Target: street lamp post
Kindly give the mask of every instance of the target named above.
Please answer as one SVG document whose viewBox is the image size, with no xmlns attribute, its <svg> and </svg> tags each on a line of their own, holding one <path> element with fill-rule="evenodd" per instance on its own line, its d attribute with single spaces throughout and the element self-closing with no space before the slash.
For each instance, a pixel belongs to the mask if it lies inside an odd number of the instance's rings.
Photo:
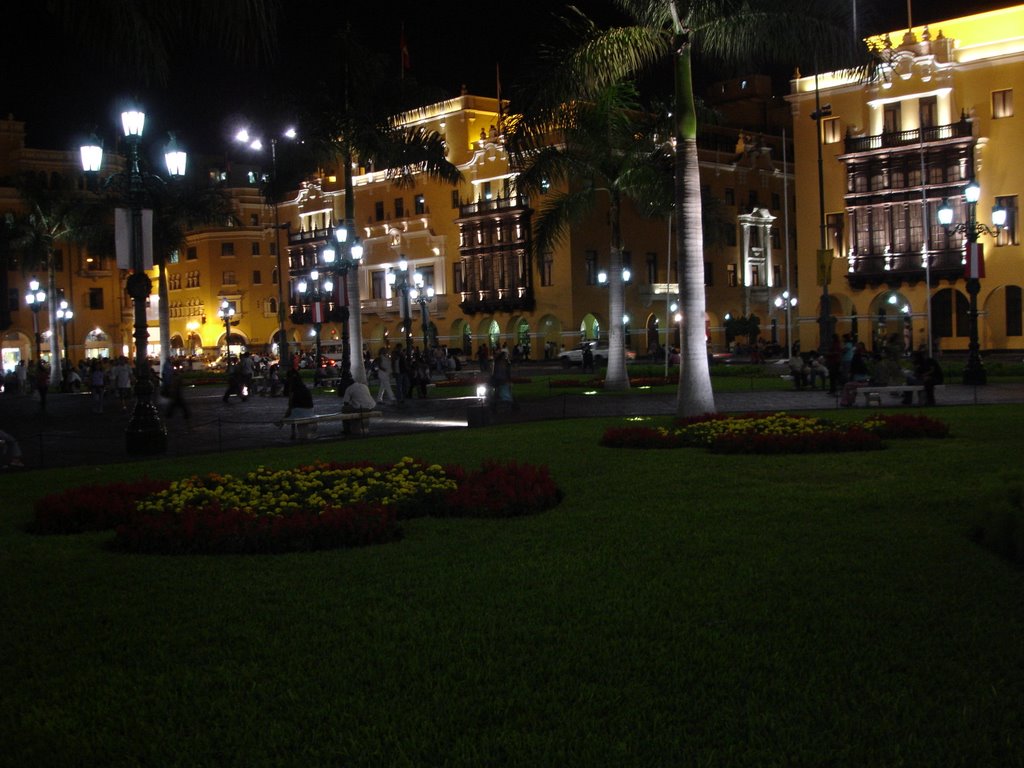
<svg viewBox="0 0 1024 768">
<path fill-rule="evenodd" d="M 792 346 L 791 327 L 792 309 L 796 307 L 798 303 L 797 297 L 791 295 L 789 291 L 785 290 L 778 296 L 774 300 L 773 304 L 778 309 L 785 309 L 786 331 L 786 343 L 787 357 L 793 353 Z"/>
<path fill-rule="evenodd" d="M 217 313 L 224 323 L 225 331 L 225 338 L 226 356 L 230 358 L 231 351 L 230 349 L 231 327 L 239 322 L 233 319 L 236 312 L 235 307 L 226 299 L 222 301 Z"/>
<path fill-rule="evenodd" d="M 415 287 L 410 292 L 411 299 L 419 305 L 421 313 L 422 328 L 423 334 L 423 351 L 425 356 L 430 346 L 429 341 L 429 310 L 428 306 L 433 300 L 435 296 L 435 291 L 433 286 L 423 286 L 423 279 L 421 274 L 417 272 L 414 276 Z"/>
<path fill-rule="evenodd" d="M 167 452 L 167 434 L 153 400 L 154 378 L 147 359 L 148 326 L 146 314 L 146 302 L 152 291 L 152 282 L 146 273 L 147 251 L 151 251 L 151 232 L 144 232 L 143 205 L 146 197 L 145 186 L 147 182 L 164 183 L 159 177 L 142 171 L 140 167 L 140 145 L 146 115 L 141 109 L 131 108 L 121 113 L 122 125 L 128 149 L 129 168 L 125 174 L 114 174 L 106 180 L 106 185 L 119 181 L 127 182 L 127 196 L 130 208 L 127 222 L 129 265 L 133 271 L 127 280 L 126 289 L 133 302 L 133 316 L 135 351 L 135 407 L 126 429 L 126 448 L 129 455 L 152 455 Z M 95 138 L 81 148 L 82 168 L 87 172 L 98 172 L 102 163 L 102 147 Z M 166 168 L 171 176 L 184 176 L 186 156 L 174 143 L 173 138 L 165 153 Z M 119 231 L 123 220 L 119 214 L 115 220 Z"/>
<path fill-rule="evenodd" d="M 398 270 L 390 269 L 387 274 L 387 283 L 401 296 L 401 303 L 400 307 L 403 323 L 403 331 L 405 338 L 406 352 L 412 352 L 411 312 L 410 307 L 410 291 L 413 287 L 410 279 L 408 262 L 403 256 L 398 263 Z"/>
<path fill-rule="evenodd" d="M 348 223 L 341 223 L 335 228 L 334 233 L 337 250 L 329 245 L 322 250 L 320 255 L 324 271 L 341 279 L 341 285 L 344 286 L 350 272 L 354 273 L 352 279 L 357 279 L 355 274 L 363 256 L 363 246 L 360 239 L 351 236 L 352 229 Z M 347 305 L 343 323 L 343 372 L 351 373 L 352 335 L 351 315 Z M 357 354 L 363 354 L 360 348 Z M 343 293 L 347 297 L 347 290 Z"/>
<path fill-rule="evenodd" d="M 325 314 L 324 304 L 333 296 L 334 283 L 330 275 L 324 275 L 322 281 L 319 270 L 313 268 L 308 276 L 300 279 L 297 286 L 298 292 L 304 297 L 308 295 L 311 305 L 311 312 L 315 333 L 315 369 L 314 380 L 318 382 L 321 376 L 322 358 L 321 332 Z"/>
<path fill-rule="evenodd" d="M 272 172 L 270 190 L 273 196 L 272 202 L 274 214 L 274 231 L 276 259 L 278 298 L 278 309 L 279 363 L 282 364 L 288 357 L 288 343 L 286 335 L 285 320 L 286 313 L 285 309 L 284 284 L 287 275 L 283 269 L 282 252 L 280 237 L 282 226 L 279 221 L 279 212 L 278 191 L 276 187 L 278 179 L 277 156 L 277 137 L 270 139 L 271 150 Z M 261 150 L 263 146 L 259 139 L 250 137 L 248 130 L 242 129 L 236 133 L 235 140 L 246 144 L 255 151 Z M 283 132 L 283 136 L 289 139 L 295 139 L 297 135 L 295 128 L 289 127 Z"/>
<path fill-rule="evenodd" d="M 831 254 L 827 248 L 824 190 L 822 119 L 832 115 L 831 104 L 821 105 L 817 68 L 815 64 L 815 109 L 810 115 L 816 125 L 819 220 L 820 235 L 817 256 L 818 277 L 822 288 L 819 312 L 819 350 L 823 355 L 827 352 L 831 343 L 832 331 L 832 319 L 830 313 L 829 284 L 831 273 L 830 262 Z"/>
<path fill-rule="evenodd" d="M 1006 222 L 1006 209 L 998 205 L 992 207 L 992 228 L 977 221 L 976 209 L 980 194 L 980 186 L 973 180 L 965 187 L 963 195 L 967 205 L 966 221 L 953 225 L 954 211 L 947 198 L 937 210 L 937 218 L 947 235 L 951 232 L 963 234 L 967 240 L 965 269 L 966 287 L 969 297 L 969 353 L 963 376 L 963 383 L 969 385 L 982 385 L 987 383 L 987 375 L 980 356 L 978 321 L 978 294 L 980 290 L 980 277 L 984 276 L 983 261 L 983 248 L 978 239 L 982 233 L 995 237 Z"/>
<path fill-rule="evenodd" d="M 39 329 L 38 315 L 46 299 L 46 292 L 41 289 L 38 279 L 34 277 L 29 282 L 29 290 L 25 296 L 26 303 L 33 315 L 33 325 L 35 348 L 35 358 L 37 366 L 41 364 L 41 335 Z"/>
<path fill-rule="evenodd" d="M 66 299 L 62 298 L 56 311 L 56 316 L 61 324 L 62 332 L 62 340 L 66 365 L 69 370 L 71 365 L 67 332 L 67 325 L 73 317 L 74 313 L 69 303 Z"/>
</svg>

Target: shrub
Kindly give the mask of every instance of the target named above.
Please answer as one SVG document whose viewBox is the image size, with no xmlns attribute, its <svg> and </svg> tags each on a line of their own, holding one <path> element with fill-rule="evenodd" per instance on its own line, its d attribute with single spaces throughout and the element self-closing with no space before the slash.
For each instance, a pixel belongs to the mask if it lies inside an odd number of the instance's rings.
<svg viewBox="0 0 1024 768">
<path fill-rule="evenodd" d="M 473 472 L 405 458 L 393 465 L 379 465 L 368 462 L 318 462 L 288 470 L 258 468 L 241 478 L 213 473 L 172 482 L 148 481 L 92 486 L 40 499 L 32 530 L 49 533 L 115 528 L 114 546 L 122 550 L 173 554 L 192 553 L 265 553 L 356 546 L 392 541 L 401 537 L 398 520 L 419 516 L 508 517 L 546 510 L 560 502 L 562 495 L 545 466 L 489 461 Z"/>
<path fill-rule="evenodd" d="M 432 513 L 438 516 L 465 517 L 508 517 L 525 515 L 546 510 L 557 505 L 562 500 L 562 493 L 551 477 L 547 467 L 513 462 L 501 463 L 489 460 L 484 462 L 480 469 L 468 473 L 457 467 L 448 467 L 449 476 L 458 476 L 455 490 L 449 492 L 441 506 Z"/>
<path fill-rule="evenodd" d="M 132 482 L 117 482 L 100 485 L 87 485 L 48 495 L 37 500 L 34 507 L 34 516 L 28 527 L 28 531 L 39 534 L 70 534 L 111 529 L 127 521 L 134 514 L 137 502 L 150 495 L 164 490 L 169 487 L 171 481 L 144 479 Z"/>
</svg>

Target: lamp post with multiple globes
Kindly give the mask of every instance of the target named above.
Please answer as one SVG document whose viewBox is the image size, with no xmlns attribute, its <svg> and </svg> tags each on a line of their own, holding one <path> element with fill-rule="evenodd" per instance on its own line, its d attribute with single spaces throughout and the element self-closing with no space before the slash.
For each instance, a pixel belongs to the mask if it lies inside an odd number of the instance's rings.
<svg viewBox="0 0 1024 768">
<path fill-rule="evenodd" d="M 333 229 L 336 246 L 328 245 L 321 250 L 320 257 L 322 268 L 328 275 L 340 278 L 342 289 L 339 294 L 347 296 L 347 292 L 344 288 L 346 279 L 357 279 L 355 274 L 362 259 L 364 250 L 360 239 L 351 236 L 352 228 L 348 223 L 342 222 Z M 353 352 L 351 315 L 347 306 L 340 314 L 343 319 L 343 371 L 351 373 L 351 359 Z M 356 349 L 355 354 L 362 354 L 362 349 Z M 348 278 L 351 271 L 352 277 Z"/>
<path fill-rule="evenodd" d="M 284 297 L 284 284 L 289 274 L 283 269 L 282 252 L 280 241 L 280 233 L 283 228 L 287 228 L 287 224 L 281 225 L 279 219 L 279 206 L 277 185 L 278 179 L 277 148 L 278 137 L 270 138 L 272 173 L 269 188 L 272 194 L 272 203 L 274 215 L 274 244 L 276 261 L 278 294 L 277 311 L 279 327 L 278 332 L 278 355 L 282 365 L 288 357 L 288 344 L 285 325 L 286 307 Z M 252 137 L 247 129 L 241 129 L 235 135 L 235 140 L 246 145 L 251 149 L 258 152 L 262 150 L 263 144 L 259 138 Z M 282 134 L 286 139 L 295 140 L 298 134 L 295 128 L 289 127 Z"/>
<path fill-rule="evenodd" d="M 119 241 L 123 232 L 127 237 L 128 264 L 133 272 L 127 279 L 126 289 L 133 302 L 133 336 L 135 344 L 135 406 L 126 429 L 126 448 L 129 455 L 151 455 L 167 452 L 167 433 L 153 401 L 154 377 L 147 358 L 148 326 L 146 312 L 148 299 L 152 292 L 152 282 L 147 274 L 147 255 L 152 249 L 150 225 L 143 211 L 147 184 L 164 184 L 163 179 L 140 168 L 140 146 L 146 115 L 141 109 L 129 108 L 120 115 L 129 158 L 127 172 L 114 174 L 106 179 L 104 186 L 123 184 L 130 207 L 122 215 L 121 208 L 114 219 Z M 97 138 L 91 137 L 90 142 L 80 147 L 83 169 L 88 173 L 96 173 L 101 169 L 103 149 Z M 187 155 L 177 147 L 173 140 L 164 153 L 169 176 L 184 176 Z"/>
<path fill-rule="evenodd" d="M 42 290 L 39 282 L 37 278 L 33 277 L 29 282 L 29 290 L 25 296 L 26 304 L 33 313 L 33 325 L 35 348 L 35 358 L 37 366 L 41 364 L 41 335 L 39 330 L 38 315 L 46 300 L 46 292 Z"/>
<path fill-rule="evenodd" d="M 951 232 L 964 234 L 966 242 L 965 279 L 970 303 L 969 310 L 969 335 L 968 358 L 963 375 L 963 383 L 969 385 L 982 385 L 987 383 L 987 375 L 980 356 L 977 297 L 980 290 L 980 277 L 984 276 L 982 244 L 977 240 L 982 233 L 995 237 L 1006 222 L 1007 211 L 1000 205 L 993 206 L 991 213 L 993 228 L 977 221 L 976 209 L 980 194 L 980 186 L 973 180 L 966 185 L 963 195 L 966 205 L 966 221 L 953 224 L 954 210 L 947 198 L 937 210 L 938 223 L 942 225 L 947 235 Z"/>
<path fill-rule="evenodd" d="M 57 318 L 61 325 L 62 331 L 62 340 L 65 362 L 68 370 L 70 370 L 71 363 L 68 343 L 67 328 L 68 323 L 72 320 L 74 313 L 72 308 L 67 300 L 62 298 L 56 311 Z"/>
<path fill-rule="evenodd" d="M 422 285 L 422 276 L 416 273 L 410 277 L 408 261 L 402 256 L 398 264 L 398 268 L 389 270 L 386 277 L 387 282 L 399 295 L 401 300 L 400 307 L 406 349 L 407 353 L 412 351 L 412 345 L 410 293 L 415 286 L 418 279 Z"/>
</svg>

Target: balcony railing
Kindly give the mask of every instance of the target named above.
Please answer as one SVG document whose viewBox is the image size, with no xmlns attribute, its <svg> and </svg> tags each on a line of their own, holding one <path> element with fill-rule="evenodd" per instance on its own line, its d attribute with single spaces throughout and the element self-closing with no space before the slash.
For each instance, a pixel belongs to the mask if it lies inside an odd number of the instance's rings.
<svg viewBox="0 0 1024 768">
<path fill-rule="evenodd" d="M 476 215 L 484 213 L 528 207 L 528 201 L 526 197 L 522 196 L 514 196 L 510 197 L 505 197 L 493 198 L 489 200 L 481 200 L 477 202 L 463 205 L 460 205 L 460 216 L 465 217 Z"/>
<path fill-rule="evenodd" d="M 852 267 L 845 275 L 851 288 L 860 289 L 868 286 L 909 284 L 913 284 L 925 280 L 926 272 L 920 251 L 898 254 L 868 254 L 855 256 L 850 260 L 836 260 L 834 269 L 845 263 Z M 933 283 L 943 280 L 954 281 L 963 275 L 963 251 L 958 249 L 930 251 L 930 278 Z"/>
<path fill-rule="evenodd" d="M 851 153 L 863 152 L 874 150 L 943 141 L 951 139 L 968 138 L 972 136 L 972 124 L 966 119 L 962 119 L 956 123 L 939 126 L 932 126 L 904 131 L 885 133 L 869 136 L 846 136 L 845 141 L 845 153 Z"/>
</svg>

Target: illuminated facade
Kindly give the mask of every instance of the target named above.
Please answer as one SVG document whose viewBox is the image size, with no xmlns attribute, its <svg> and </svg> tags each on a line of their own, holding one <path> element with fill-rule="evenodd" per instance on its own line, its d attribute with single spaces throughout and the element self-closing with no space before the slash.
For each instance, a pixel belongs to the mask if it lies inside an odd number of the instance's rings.
<svg viewBox="0 0 1024 768">
<path fill-rule="evenodd" d="M 530 246 L 533 219 L 544 200 L 519 197 L 505 149 L 497 100 L 467 94 L 402 115 L 402 121 L 435 130 L 445 138 L 449 160 L 461 169 L 464 179 L 454 187 L 418 176 L 413 187 L 397 185 L 385 169 L 353 167 L 355 229 L 365 248 L 361 266 L 336 283 L 321 329 L 322 342 L 342 342 L 345 280 L 358 279 L 364 342 L 371 351 L 404 338 L 401 303 L 386 275 L 404 258 L 436 293 L 424 312 L 414 306 L 410 333 L 418 347 L 423 339 L 474 353 L 481 343 L 520 345 L 536 360 L 587 339 L 607 338 L 608 295 L 597 274 L 607 267 L 611 233 L 606 211 L 599 206 L 550 253 L 536 254 Z M 210 183 L 231 195 L 232 220 L 188 232 L 185 246 L 166 260 L 171 353 L 217 359 L 226 349 L 226 329 L 217 311 L 226 300 L 234 310 L 231 346 L 271 355 L 278 351 L 278 280 L 283 278 L 287 341 L 308 350 L 313 346 L 311 304 L 297 289 L 298 279 L 307 275 L 345 210 L 343 179 L 336 168 L 312 176 L 274 211 L 260 196 L 261 172 L 245 161 L 208 170 Z M 792 237 L 782 237 L 795 185 L 786 165 L 777 108 L 769 108 L 770 84 L 761 79 L 720 83 L 709 97 L 735 127 L 713 126 L 702 129 L 699 145 L 704 198 L 717 201 L 709 213 L 705 247 L 708 339 L 713 350 L 724 349 L 726 315 L 758 314 L 766 339 L 784 341 L 784 322 L 771 299 L 795 283 L 795 268 L 785 271 Z M 628 345 L 641 356 L 661 344 L 678 344 L 678 327 L 670 309 L 677 290 L 674 240 L 667 220 L 642 218 L 626 203 L 623 212 L 624 262 L 633 275 L 625 290 Z M 76 315 L 68 328 L 72 359 L 130 353 L 132 310 L 123 288 L 125 275 L 109 257 L 95 257 L 76 247 L 65 246 L 57 284 L 72 300 Z M 0 173 L 9 178 L 22 168 L 67 174 L 85 186 L 75 153 L 25 149 L 23 123 L 1 121 Z M 15 257 L 5 273 L 7 302 L 3 333 L 6 367 L 32 355 L 32 317 L 23 300 L 25 278 Z M 157 322 L 157 295 L 149 299 L 150 354 L 156 354 L 162 342 Z M 0 184 L 2 210 L 15 211 L 21 205 L 11 184 Z M 203 160 L 189 159 L 192 168 L 202 168 Z M 277 275 L 279 247 L 284 275 Z M 107 162 L 121 162 L 113 152 Z"/>
<path fill-rule="evenodd" d="M 930 339 L 935 350 L 963 350 L 968 346 L 969 304 L 965 283 L 965 232 L 947 231 L 938 223 L 937 210 L 948 200 L 956 222 L 966 223 L 968 211 L 963 196 L 968 183 L 976 180 L 982 193 L 976 208 L 977 221 L 991 226 L 990 212 L 997 204 L 1007 211 L 1006 227 L 996 235 L 981 232 L 979 238 L 984 250 L 984 271 L 978 296 L 980 345 L 986 351 L 1024 348 L 1022 329 L 1022 280 L 1018 195 L 1024 178 L 1022 133 L 1012 100 L 1024 87 L 1024 5 L 881 35 L 867 42 L 879 55 L 881 69 L 868 81 L 839 73 L 818 73 L 819 120 L 812 119 L 816 109 L 815 76 L 794 78 L 790 93 L 796 142 L 797 226 L 800 245 L 800 336 L 805 349 L 818 346 L 823 326 L 821 273 L 832 272 L 827 288 L 829 331 L 855 334 L 871 348 L 891 333 L 901 333 L 908 348 L 927 348 Z M 818 127 L 821 133 L 824 216 L 818 207 Z M 819 270 L 817 249 L 825 251 Z"/>
</svg>

